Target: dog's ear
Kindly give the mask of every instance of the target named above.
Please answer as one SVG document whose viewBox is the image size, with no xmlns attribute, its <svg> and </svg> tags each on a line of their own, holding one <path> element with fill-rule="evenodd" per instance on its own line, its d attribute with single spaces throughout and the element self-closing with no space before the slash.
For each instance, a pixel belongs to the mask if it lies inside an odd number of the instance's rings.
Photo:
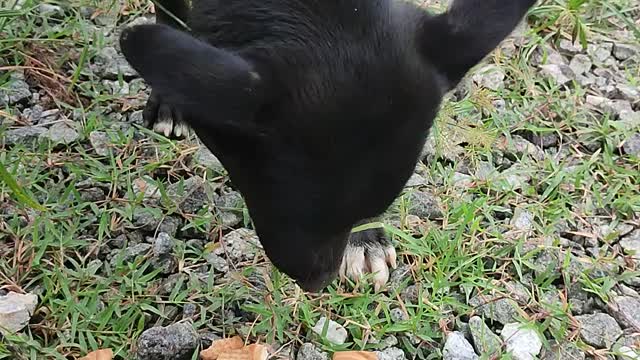
<svg viewBox="0 0 640 360">
<path fill-rule="evenodd" d="M 458 84 L 468 71 L 498 46 L 515 28 L 529 9 L 535 4 L 536 0 L 455 0 L 447 12 L 436 16 L 425 16 L 418 29 L 418 45 L 423 56 L 429 60 L 440 72 L 446 80 L 446 90 L 450 90 Z"/>
<path fill-rule="evenodd" d="M 139 25 L 124 30 L 120 37 L 120 45 L 125 57 L 130 64 L 163 100 L 181 109 L 187 116 L 187 121 L 201 128 L 217 126 L 224 122 L 241 126 L 250 121 L 264 99 L 265 89 L 265 81 L 251 63 L 239 56 L 228 51 L 217 48 L 186 33 L 164 25 Z"/>
</svg>

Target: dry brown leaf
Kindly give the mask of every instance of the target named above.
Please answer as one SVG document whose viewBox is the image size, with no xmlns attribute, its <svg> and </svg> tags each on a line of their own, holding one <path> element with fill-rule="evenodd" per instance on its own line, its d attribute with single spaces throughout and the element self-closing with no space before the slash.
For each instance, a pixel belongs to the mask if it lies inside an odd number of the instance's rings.
<svg viewBox="0 0 640 360">
<path fill-rule="evenodd" d="M 343 351 L 341 352 L 336 352 L 333 356 L 333 360 L 379 360 L 376 354 L 372 352 L 362 351 Z"/>
<path fill-rule="evenodd" d="M 244 347 L 244 343 L 242 339 L 238 336 L 235 337 L 213 341 L 210 347 L 200 352 L 200 356 L 202 360 L 217 360 L 221 353 L 235 350 L 239 350 Z"/>
<path fill-rule="evenodd" d="M 78 359 L 81 360 L 112 360 L 113 358 L 113 351 L 110 349 L 101 349 L 88 353 L 85 357 Z"/>
</svg>

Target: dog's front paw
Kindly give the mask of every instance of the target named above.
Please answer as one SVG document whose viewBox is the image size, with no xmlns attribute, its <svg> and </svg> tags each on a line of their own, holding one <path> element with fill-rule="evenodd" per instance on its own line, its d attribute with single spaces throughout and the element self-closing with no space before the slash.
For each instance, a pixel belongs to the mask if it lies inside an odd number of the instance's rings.
<svg viewBox="0 0 640 360">
<path fill-rule="evenodd" d="M 144 109 L 143 114 L 144 121 L 146 126 L 154 131 L 167 137 L 179 138 L 187 137 L 190 132 L 190 128 L 183 119 L 183 115 L 181 111 L 167 103 L 163 102 L 156 92 L 152 91 Z"/>
<path fill-rule="evenodd" d="M 379 291 L 385 286 L 389 279 L 390 268 L 396 268 L 396 252 L 391 242 L 385 235 L 383 229 L 368 229 L 351 234 L 345 252 L 339 271 L 341 279 L 347 278 L 357 283 L 364 275 L 368 273 L 372 274 L 372 279 L 375 291 Z"/>
</svg>

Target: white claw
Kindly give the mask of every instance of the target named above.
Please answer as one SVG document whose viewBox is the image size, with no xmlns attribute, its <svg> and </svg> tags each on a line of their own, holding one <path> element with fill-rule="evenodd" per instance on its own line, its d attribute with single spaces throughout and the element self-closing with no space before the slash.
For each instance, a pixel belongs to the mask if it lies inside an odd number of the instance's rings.
<svg viewBox="0 0 640 360">
<path fill-rule="evenodd" d="M 374 290 L 377 292 L 386 284 L 389 278 L 389 269 L 386 261 L 384 257 L 374 256 L 369 258 L 369 264 L 372 275 L 373 273 L 373 278 Z"/>
<path fill-rule="evenodd" d="M 360 247 L 348 247 L 345 252 L 342 263 L 341 267 L 340 274 L 343 278 L 348 278 L 356 281 L 360 279 L 364 273 L 366 265 L 366 261 L 364 248 Z"/>
<path fill-rule="evenodd" d="M 170 118 L 161 118 L 154 124 L 154 128 L 153 128 L 155 132 L 162 134 L 167 137 L 171 135 L 171 133 L 173 130 L 173 120 Z"/>
<path fill-rule="evenodd" d="M 388 246 L 390 247 L 385 248 L 384 252 L 387 263 L 391 266 L 392 270 L 397 268 L 397 260 L 396 262 L 397 256 L 396 251 L 394 247 L 392 246 Z"/>
</svg>

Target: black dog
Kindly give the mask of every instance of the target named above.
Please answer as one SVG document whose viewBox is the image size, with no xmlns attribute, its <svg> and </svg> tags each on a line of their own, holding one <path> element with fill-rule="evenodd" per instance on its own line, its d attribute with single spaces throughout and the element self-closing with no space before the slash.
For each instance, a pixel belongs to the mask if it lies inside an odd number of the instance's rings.
<svg viewBox="0 0 640 360">
<path fill-rule="evenodd" d="M 413 3 L 394 0 L 193 0 L 190 7 L 185 0 L 160 0 L 157 25 L 138 25 L 122 32 L 120 43 L 127 60 L 154 89 L 145 109 L 145 118 L 157 131 L 180 136 L 191 127 L 203 142 L 221 159 L 232 181 L 244 197 L 266 253 L 275 266 L 299 282 L 306 290 L 320 290 L 340 272 L 354 279 L 366 271 L 373 272 L 377 288 L 388 279 L 388 264 L 395 267 L 395 251 L 379 229 L 350 234 L 352 227 L 382 214 L 400 193 L 414 169 L 444 93 L 454 88 L 465 74 L 509 35 L 536 0 L 456 0 L 445 14 L 429 15 Z M 183 30 L 178 19 L 184 19 L 190 30 Z"/>
</svg>

